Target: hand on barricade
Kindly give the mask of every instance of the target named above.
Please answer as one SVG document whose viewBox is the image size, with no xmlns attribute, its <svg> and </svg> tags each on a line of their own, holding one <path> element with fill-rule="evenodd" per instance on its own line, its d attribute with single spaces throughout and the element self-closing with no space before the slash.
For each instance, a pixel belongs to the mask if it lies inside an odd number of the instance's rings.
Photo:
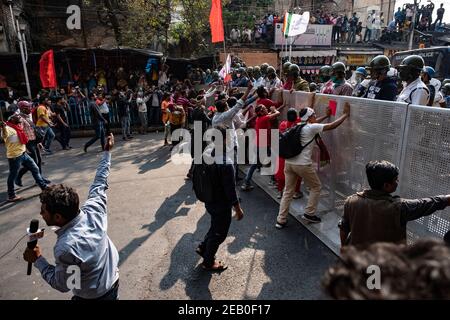
<svg viewBox="0 0 450 320">
<path fill-rule="evenodd" d="M 345 102 L 344 107 L 343 113 L 347 115 L 349 118 L 350 114 L 350 106 L 349 102 Z"/>
</svg>

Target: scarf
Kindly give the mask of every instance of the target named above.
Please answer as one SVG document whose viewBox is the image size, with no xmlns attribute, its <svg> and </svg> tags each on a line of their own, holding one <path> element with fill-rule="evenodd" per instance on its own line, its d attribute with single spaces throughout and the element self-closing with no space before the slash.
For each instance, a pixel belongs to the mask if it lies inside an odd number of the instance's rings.
<svg viewBox="0 0 450 320">
<path fill-rule="evenodd" d="M 320 168 L 324 167 L 330 163 L 330 156 L 326 146 L 323 141 L 319 134 L 317 135 L 315 139 L 320 151 L 320 157 L 319 168 Z"/>
<path fill-rule="evenodd" d="M 14 124 L 8 121 L 6 123 L 7 125 L 15 130 L 18 136 L 20 142 L 25 145 L 28 143 L 28 139 L 23 129 L 23 127 Z"/>
</svg>

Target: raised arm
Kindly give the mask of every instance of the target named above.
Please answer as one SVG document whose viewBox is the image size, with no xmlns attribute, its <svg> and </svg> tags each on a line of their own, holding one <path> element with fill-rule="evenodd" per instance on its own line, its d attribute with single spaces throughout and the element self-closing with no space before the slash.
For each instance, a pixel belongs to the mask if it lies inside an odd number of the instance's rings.
<svg viewBox="0 0 450 320">
<path fill-rule="evenodd" d="M 107 223 L 106 219 L 107 207 L 107 198 L 106 191 L 108 188 L 107 178 L 108 178 L 110 170 L 111 158 L 111 154 L 110 152 L 114 145 L 114 138 L 112 134 L 110 134 L 107 139 L 106 143 L 104 147 L 105 151 L 103 154 L 97 169 L 96 175 L 88 193 L 88 198 L 84 205 L 81 209 L 84 213 L 94 215 L 100 217 L 99 222 L 100 226 L 106 230 Z"/>
<path fill-rule="evenodd" d="M 349 117 L 350 111 L 350 104 L 347 102 L 346 101 L 344 108 L 344 113 L 341 117 L 337 119 L 333 122 L 325 125 L 323 129 L 323 131 L 327 131 L 332 130 L 338 127 Z"/>
</svg>

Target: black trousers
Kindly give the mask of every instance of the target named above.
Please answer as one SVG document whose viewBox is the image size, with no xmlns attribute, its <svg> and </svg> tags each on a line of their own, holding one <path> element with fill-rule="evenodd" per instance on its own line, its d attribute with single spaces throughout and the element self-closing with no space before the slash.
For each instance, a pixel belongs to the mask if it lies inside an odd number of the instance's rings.
<svg viewBox="0 0 450 320">
<path fill-rule="evenodd" d="M 55 140 L 56 140 L 60 143 L 62 148 L 64 149 L 68 147 L 71 136 L 71 132 L 69 127 L 62 126 L 58 126 L 57 128 L 56 126 L 56 135 Z"/>
<path fill-rule="evenodd" d="M 232 218 L 232 206 L 221 203 L 222 204 L 214 203 L 205 203 L 206 210 L 207 210 L 211 217 L 211 223 L 210 228 L 203 241 L 199 246 L 201 251 L 203 251 L 203 257 L 204 259 L 203 264 L 207 267 L 211 267 L 214 263 L 216 254 L 220 245 L 224 242 L 228 234 L 228 233 Z"/>
</svg>

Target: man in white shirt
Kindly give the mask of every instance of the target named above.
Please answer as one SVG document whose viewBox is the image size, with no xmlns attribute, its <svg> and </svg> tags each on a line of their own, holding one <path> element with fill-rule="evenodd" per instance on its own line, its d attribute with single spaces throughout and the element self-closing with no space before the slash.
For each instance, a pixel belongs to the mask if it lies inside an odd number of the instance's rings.
<svg viewBox="0 0 450 320">
<path fill-rule="evenodd" d="M 331 116 L 331 110 L 327 109 L 327 115 L 323 117 L 317 118 L 313 109 L 309 108 L 302 109 L 299 113 L 301 119 L 301 123 L 306 123 L 301 132 L 301 141 L 298 142 L 305 146 L 299 155 L 285 160 L 285 187 L 280 205 L 280 209 L 277 219 L 276 228 L 281 229 L 286 226 L 289 209 L 295 190 L 298 177 L 302 178 L 306 185 L 310 190 L 308 202 L 304 214 L 301 218 L 313 223 L 320 223 L 321 219 L 315 215 L 319 199 L 321 188 L 321 183 L 313 166 L 312 153 L 314 146 L 314 141 L 321 132 L 335 129 L 339 126 L 349 117 L 350 111 L 350 106 L 347 102 L 344 108 L 343 115 L 331 123 L 325 124 L 319 124 Z"/>
<path fill-rule="evenodd" d="M 212 128 L 218 128 L 231 129 L 231 140 L 227 146 L 227 152 L 233 151 L 238 145 L 235 124 L 234 120 L 239 111 L 243 109 L 248 96 L 253 86 L 249 80 L 247 89 L 244 95 L 237 102 L 230 110 L 226 101 L 220 100 L 216 102 L 216 107 L 217 111 L 214 116 L 212 120 Z"/>
<path fill-rule="evenodd" d="M 147 133 L 148 121 L 147 106 L 146 104 L 150 98 L 150 96 L 144 96 L 144 93 L 140 90 L 137 97 L 136 102 L 138 108 L 138 112 L 141 124 L 141 133 L 145 135 Z"/>
<path fill-rule="evenodd" d="M 422 57 L 417 55 L 413 55 L 406 57 L 398 67 L 400 80 L 407 82 L 397 99 L 397 102 L 404 102 L 410 104 L 426 106 L 428 102 L 430 94 L 429 90 L 425 84 L 420 80 L 420 75 L 424 67 L 424 61 Z"/>
</svg>

